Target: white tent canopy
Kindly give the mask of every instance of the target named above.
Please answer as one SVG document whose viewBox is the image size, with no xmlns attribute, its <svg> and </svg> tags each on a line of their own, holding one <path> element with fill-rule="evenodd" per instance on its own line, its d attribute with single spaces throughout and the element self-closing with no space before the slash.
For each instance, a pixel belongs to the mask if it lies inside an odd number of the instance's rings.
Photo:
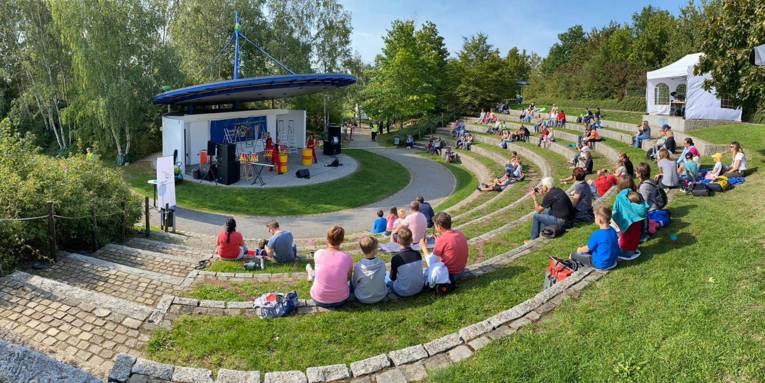
<svg viewBox="0 0 765 383">
<path fill-rule="evenodd" d="M 703 88 L 704 81 L 712 77 L 707 73 L 699 76 L 694 74 L 694 67 L 699 61 L 703 53 L 696 53 L 687 55 L 669 65 L 647 73 L 646 101 L 648 114 L 670 115 L 670 93 L 675 92 L 681 95 L 685 95 L 685 119 L 695 119 L 741 121 L 741 108 L 734 109 L 723 107 L 724 102 L 719 98 L 713 88 L 708 91 Z"/>
</svg>

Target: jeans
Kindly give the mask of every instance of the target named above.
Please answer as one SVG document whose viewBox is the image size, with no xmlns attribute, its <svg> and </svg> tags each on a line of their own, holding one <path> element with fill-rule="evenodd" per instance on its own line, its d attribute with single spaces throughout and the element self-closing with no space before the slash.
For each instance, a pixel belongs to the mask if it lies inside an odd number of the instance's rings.
<svg viewBox="0 0 765 383">
<path fill-rule="evenodd" d="M 531 239 L 533 240 L 539 237 L 540 232 L 547 226 L 558 225 L 564 226 L 565 222 L 564 220 L 548 214 L 547 215 L 546 211 L 542 213 L 537 213 L 533 214 L 532 218 Z"/>
<path fill-rule="evenodd" d="M 571 254 L 571 259 L 582 265 L 592 267 L 591 256 L 591 254 L 587 253 L 580 253 L 574 252 L 572 253 Z"/>
<path fill-rule="evenodd" d="M 641 142 L 644 140 L 650 139 L 650 136 L 645 134 L 641 134 L 635 137 L 635 147 L 637 148 L 641 148 Z"/>
</svg>

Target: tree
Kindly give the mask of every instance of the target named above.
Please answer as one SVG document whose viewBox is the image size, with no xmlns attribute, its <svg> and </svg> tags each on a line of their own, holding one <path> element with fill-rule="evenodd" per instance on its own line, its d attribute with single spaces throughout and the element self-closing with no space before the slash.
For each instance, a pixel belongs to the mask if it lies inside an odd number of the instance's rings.
<svg viewBox="0 0 765 383">
<path fill-rule="evenodd" d="M 542 64 L 542 71 L 546 74 L 550 74 L 563 65 L 578 61 L 578 57 L 582 57 L 582 48 L 586 41 L 586 36 L 581 25 L 574 25 L 565 32 L 558 35 L 559 42 L 554 44 L 550 49 L 548 55 L 544 60 Z"/>
<path fill-rule="evenodd" d="M 418 40 L 415 34 L 415 25 L 413 21 L 405 21 L 395 20 L 384 39 L 385 44 L 382 54 L 377 56 L 375 68 L 371 71 L 369 84 L 365 92 L 365 110 L 378 118 L 393 119 L 401 122 L 405 119 L 425 114 L 434 110 L 436 103 L 436 88 L 434 78 L 428 75 L 433 72 L 429 66 L 428 59 L 423 57 L 423 51 L 418 44 Z"/>
<path fill-rule="evenodd" d="M 652 70 L 660 67 L 665 64 L 668 57 L 669 49 L 667 43 L 674 32 L 676 27 L 675 20 L 671 14 L 667 11 L 648 6 L 642 9 L 641 12 L 633 15 L 633 22 L 634 26 L 632 29 L 634 36 L 630 58 L 633 63 Z"/>
<path fill-rule="evenodd" d="M 455 91 L 464 112 L 476 112 L 481 109 L 492 107 L 495 103 L 515 95 L 514 89 L 515 83 L 507 74 L 507 63 L 499 56 L 499 51 L 490 44 L 486 35 L 481 33 L 464 39 L 463 49 L 457 53 L 457 60 L 453 63 L 454 79 L 458 81 Z"/>
<path fill-rule="evenodd" d="M 449 97 L 450 85 L 449 83 L 451 79 L 447 76 L 446 67 L 449 53 L 445 45 L 443 37 L 439 33 L 437 26 L 433 22 L 427 21 L 415 33 L 417 48 L 420 54 L 423 65 L 424 77 L 428 79 L 432 85 L 432 91 L 436 98 L 436 108 L 442 111 L 446 109 L 446 103 Z"/>
<path fill-rule="evenodd" d="M 712 78 L 704 84 L 707 89 L 714 88 L 717 93 L 731 100 L 735 105 L 752 107 L 758 104 L 760 110 L 764 109 L 763 101 L 765 94 L 765 71 L 761 68 L 752 66 L 747 59 L 753 47 L 765 43 L 765 24 L 761 21 L 765 19 L 765 3 L 756 1 L 733 0 L 724 2 L 720 8 L 709 10 L 701 37 L 701 48 L 704 54 L 695 70 L 697 74 L 710 73 Z"/>
</svg>

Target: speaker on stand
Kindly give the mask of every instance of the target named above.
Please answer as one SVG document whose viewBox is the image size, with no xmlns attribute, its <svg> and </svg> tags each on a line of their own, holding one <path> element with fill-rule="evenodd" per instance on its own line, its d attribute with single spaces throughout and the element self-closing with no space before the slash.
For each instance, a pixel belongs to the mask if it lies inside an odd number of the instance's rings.
<svg viewBox="0 0 765 383">
<path fill-rule="evenodd" d="M 238 182 L 240 177 L 239 171 L 240 169 L 240 163 L 236 159 L 236 144 L 218 144 L 217 151 L 218 172 L 217 173 L 217 182 L 225 185 L 229 185 Z"/>
</svg>

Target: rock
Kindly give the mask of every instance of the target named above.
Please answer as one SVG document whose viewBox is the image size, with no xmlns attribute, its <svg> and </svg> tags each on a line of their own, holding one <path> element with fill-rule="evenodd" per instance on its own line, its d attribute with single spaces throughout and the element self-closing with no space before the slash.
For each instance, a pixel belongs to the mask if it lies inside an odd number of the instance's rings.
<svg viewBox="0 0 765 383">
<path fill-rule="evenodd" d="M 111 311 L 106 309 L 100 308 L 98 308 L 94 310 L 93 313 L 96 317 L 103 318 L 108 316 L 111 312 Z"/>
<path fill-rule="evenodd" d="M 216 383 L 260 383 L 260 371 L 239 371 L 224 369 L 219 369 Z"/>
<path fill-rule="evenodd" d="M 450 349 L 460 345 L 462 341 L 457 333 L 450 334 L 425 344 L 424 347 L 431 356 L 436 354 Z"/>
<path fill-rule="evenodd" d="M 482 336 L 473 340 L 468 343 L 471 348 L 476 351 L 477 351 L 483 348 L 488 345 L 491 341 L 487 336 Z"/>
<path fill-rule="evenodd" d="M 494 329 L 489 320 L 483 320 L 485 321 L 478 322 L 472 325 L 463 328 L 459 330 L 459 334 L 462 339 L 466 342 L 485 334 Z"/>
<path fill-rule="evenodd" d="M 413 346 L 389 352 L 388 355 L 393 363 L 397 366 L 409 363 L 423 359 L 427 357 L 428 353 L 425 348 L 421 345 Z"/>
<path fill-rule="evenodd" d="M 412 364 L 406 365 L 400 367 L 405 376 L 407 380 L 412 382 L 424 380 L 428 376 L 425 368 L 422 363 L 416 363 Z"/>
<path fill-rule="evenodd" d="M 172 377 L 173 382 L 182 383 L 213 383 L 213 376 L 212 371 L 206 369 L 183 367 L 176 367 L 173 372 Z"/>
<path fill-rule="evenodd" d="M 352 362 L 350 368 L 352 372 L 354 377 L 373 373 L 381 370 L 385 368 L 390 366 L 390 362 L 388 358 L 385 354 L 381 354 L 360 361 Z"/>
<path fill-rule="evenodd" d="M 131 370 L 136 361 L 136 358 L 126 354 L 119 354 L 116 358 L 113 366 L 109 373 L 108 380 L 111 383 L 123 383 L 127 382 L 130 377 Z"/>
<path fill-rule="evenodd" d="M 466 359 L 472 356 L 473 352 L 465 345 L 462 345 L 455 348 L 448 352 L 449 359 L 453 362 L 458 362 Z"/>
<path fill-rule="evenodd" d="M 199 307 L 210 308 L 225 308 L 226 301 L 204 300 L 200 300 L 199 303 Z"/>
<path fill-rule="evenodd" d="M 283 372 L 272 372 L 266 373 L 264 379 L 264 383 L 307 383 L 307 379 L 305 375 L 302 371 L 285 371 Z"/>
<path fill-rule="evenodd" d="M 58 361 L 28 348 L 8 343 L 0 339 L 0 382 L 74 382 L 93 383 L 102 382 L 102 379 L 98 379 L 89 373 Z"/>
<path fill-rule="evenodd" d="M 132 368 L 132 373 L 146 375 L 160 379 L 171 380 L 173 376 L 174 365 L 163 364 L 140 358 L 138 358 Z"/>
<path fill-rule="evenodd" d="M 311 367 L 307 369 L 306 374 L 309 383 L 314 383 L 329 382 L 346 379 L 350 378 L 350 372 L 348 368 L 345 364 L 338 364 L 334 365 L 317 367 Z"/>
<path fill-rule="evenodd" d="M 397 369 L 392 369 L 376 375 L 376 383 L 408 383 L 406 378 L 401 370 L 396 368 Z"/>
<path fill-rule="evenodd" d="M 424 360 L 423 364 L 427 371 L 438 369 L 447 368 L 450 363 L 449 359 L 447 358 L 445 354 L 437 354 L 439 355 L 432 356 Z"/>
</svg>

